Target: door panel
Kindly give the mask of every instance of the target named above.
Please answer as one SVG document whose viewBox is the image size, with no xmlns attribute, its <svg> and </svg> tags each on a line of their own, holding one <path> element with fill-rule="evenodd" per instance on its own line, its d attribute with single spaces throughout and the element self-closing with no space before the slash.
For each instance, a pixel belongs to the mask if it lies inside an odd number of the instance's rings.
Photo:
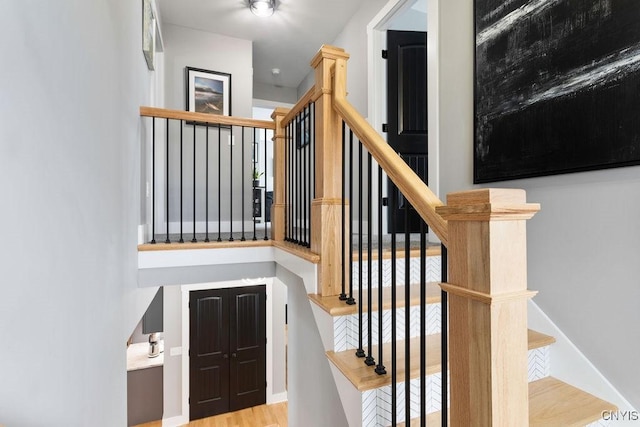
<svg viewBox="0 0 640 427">
<path fill-rule="evenodd" d="M 190 421 L 266 403 L 266 286 L 248 287 L 190 292 Z"/>
<path fill-rule="evenodd" d="M 204 290 L 190 293 L 190 419 L 193 420 L 229 411 L 229 373 L 230 369 L 229 360 L 229 313 L 226 290 Z"/>
<path fill-rule="evenodd" d="M 234 294 L 233 301 L 231 305 L 231 317 L 236 326 L 230 342 L 231 347 L 235 349 L 232 355 L 231 370 L 236 374 L 231 376 L 230 392 L 231 398 L 231 410 L 233 411 L 266 403 L 266 299 L 266 290 L 264 286 L 250 287 L 231 289 Z"/>
<path fill-rule="evenodd" d="M 406 31 L 387 31 L 388 109 L 387 113 L 388 127 L 387 139 L 389 144 L 409 165 L 421 178 L 426 184 L 428 175 L 427 166 L 428 155 L 427 150 L 428 139 L 427 116 L 427 50 L 426 45 L 427 33 Z M 405 232 L 405 211 L 409 206 L 409 220 L 408 227 L 410 232 L 419 232 L 420 218 L 416 211 L 407 204 L 393 183 L 388 180 L 389 200 L 396 203 L 390 203 L 389 231 Z"/>
</svg>

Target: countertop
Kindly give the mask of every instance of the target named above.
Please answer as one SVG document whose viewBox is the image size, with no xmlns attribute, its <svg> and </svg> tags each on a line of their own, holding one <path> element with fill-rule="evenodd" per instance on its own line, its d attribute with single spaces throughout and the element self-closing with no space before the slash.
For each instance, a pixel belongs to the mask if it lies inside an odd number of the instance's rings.
<svg viewBox="0 0 640 427">
<path fill-rule="evenodd" d="M 162 339 L 160 342 L 160 353 L 157 357 L 151 358 L 148 357 L 149 344 L 147 342 L 130 344 L 127 350 L 127 371 L 131 371 L 149 368 L 163 365 L 164 359 L 164 343 Z"/>
</svg>

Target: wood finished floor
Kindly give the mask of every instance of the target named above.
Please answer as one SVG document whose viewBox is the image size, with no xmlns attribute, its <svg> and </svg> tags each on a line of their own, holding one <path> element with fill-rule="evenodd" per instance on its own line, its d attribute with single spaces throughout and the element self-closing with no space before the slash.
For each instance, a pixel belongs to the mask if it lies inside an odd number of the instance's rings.
<svg viewBox="0 0 640 427">
<path fill-rule="evenodd" d="M 189 427 L 287 427 L 287 401 L 270 405 L 262 405 L 203 419 L 192 421 L 184 426 Z M 149 422 L 134 427 L 162 427 L 162 421 Z"/>
</svg>

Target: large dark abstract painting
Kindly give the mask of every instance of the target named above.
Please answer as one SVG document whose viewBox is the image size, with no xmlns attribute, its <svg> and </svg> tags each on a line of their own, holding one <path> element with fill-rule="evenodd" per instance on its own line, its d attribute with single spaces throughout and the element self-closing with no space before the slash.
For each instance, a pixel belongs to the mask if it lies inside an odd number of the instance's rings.
<svg viewBox="0 0 640 427">
<path fill-rule="evenodd" d="M 478 183 L 640 164 L 640 0 L 475 0 L 476 47 L 474 181 Z"/>
</svg>

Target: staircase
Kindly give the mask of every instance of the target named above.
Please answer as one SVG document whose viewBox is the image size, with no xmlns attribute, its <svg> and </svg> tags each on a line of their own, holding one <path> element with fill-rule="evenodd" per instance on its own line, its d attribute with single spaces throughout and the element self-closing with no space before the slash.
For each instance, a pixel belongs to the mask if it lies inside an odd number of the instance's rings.
<svg viewBox="0 0 640 427">
<path fill-rule="evenodd" d="M 321 332 L 326 351 L 350 425 L 375 427 L 392 425 L 390 402 L 391 386 L 391 375 L 376 375 L 373 366 L 366 366 L 363 358 L 356 357 L 355 351 L 358 347 L 358 305 L 347 305 L 336 296 L 324 297 L 317 294 L 309 294 L 313 312 Z M 551 360 L 550 349 L 555 341 L 553 337 L 529 329 L 528 339 L 529 426 L 607 426 L 609 422 L 602 419 L 603 412 L 616 410 L 615 406 L 577 388 L 549 376 Z M 427 350 L 426 371 L 426 425 L 440 425 L 441 391 L 441 380 L 440 289 L 436 279 L 440 277 L 440 256 L 438 248 L 431 248 L 428 252 L 427 318 L 426 343 Z M 411 391 L 410 401 L 412 425 L 420 425 L 420 397 L 419 320 L 419 287 L 415 284 L 411 289 L 411 370 L 409 374 Z M 404 383 L 406 376 L 404 369 L 404 341 L 398 340 L 397 345 L 398 382 L 397 386 L 398 396 L 396 425 L 404 425 L 405 415 Z M 390 342 L 390 259 L 384 259 L 381 264 L 377 259 L 373 264 L 375 269 L 382 265 L 385 287 L 384 291 L 383 342 Z M 398 301 L 398 336 L 404 337 L 404 301 Z M 390 346 L 385 346 L 384 363 L 390 363 Z M 376 310 L 379 303 L 376 297 L 371 303 Z M 378 330 L 374 327 L 374 342 L 377 342 Z M 405 265 L 400 253 L 398 265 Z M 399 286 L 397 291 L 400 296 L 405 293 Z M 411 281 L 418 282 L 414 274 Z M 372 353 L 377 356 L 377 346 Z M 415 263 L 417 258 L 412 258 L 411 263 Z"/>
<path fill-rule="evenodd" d="M 301 273 L 308 297 L 328 361 L 350 426 L 381 426 L 410 424 L 447 425 L 447 418 L 455 426 L 523 425 L 554 426 L 606 425 L 603 415 L 617 407 L 550 376 L 554 337 L 527 329 L 527 303 L 536 294 L 527 289 L 526 246 L 526 223 L 541 207 L 527 202 L 524 190 L 480 189 L 448 194 L 446 206 L 346 100 L 346 54 L 342 49 L 323 46 L 311 63 L 316 72 L 316 83 L 291 110 L 275 109 L 272 123 L 183 112 L 140 110 L 151 117 L 154 136 L 157 116 L 166 119 L 165 137 L 170 137 L 169 119 L 180 121 L 180 148 L 184 121 L 193 123 L 193 161 L 196 165 L 196 123 L 218 126 L 217 148 L 221 148 L 220 126 L 229 126 L 244 135 L 248 127 L 261 132 L 273 131 L 274 177 L 271 236 L 259 240 L 254 220 L 248 227 L 243 208 L 241 220 L 234 226 L 233 203 L 228 203 L 230 221 L 226 225 L 220 207 L 222 194 L 230 193 L 219 176 L 217 188 L 218 212 L 210 217 L 208 207 L 202 225 L 196 215 L 196 188 L 207 188 L 208 182 L 196 185 L 193 167 L 193 216 L 190 223 L 183 221 L 181 184 L 179 194 L 180 208 L 175 212 L 169 206 L 169 186 L 162 209 L 151 208 L 151 247 L 155 247 L 156 210 L 165 216 L 157 222 L 163 227 L 165 248 L 172 249 L 170 235 L 179 229 L 179 246 L 184 244 L 183 227 L 195 246 L 212 247 L 275 246 L 296 260 L 276 258 L 276 262 L 295 271 L 295 261 L 305 260 L 314 267 Z M 402 199 L 390 192 L 387 204 L 417 211 L 421 220 L 420 249 L 412 248 L 409 233 L 404 234 L 405 249 L 400 251 L 393 236 L 390 251 L 383 243 L 383 182 L 393 181 Z M 443 243 L 443 247 L 424 248 L 426 228 Z M 176 175 L 167 162 L 165 176 Z M 249 187 L 244 175 L 240 177 L 241 187 Z M 209 190 L 205 191 L 205 206 L 209 205 Z M 449 326 L 442 322 L 445 307 Z M 353 236 L 360 246 L 354 252 Z M 227 160 L 218 156 L 218 167 Z M 178 211 L 179 223 L 171 225 Z M 393 213 L 388 224 L 395 224 Z"/>
</svg>

